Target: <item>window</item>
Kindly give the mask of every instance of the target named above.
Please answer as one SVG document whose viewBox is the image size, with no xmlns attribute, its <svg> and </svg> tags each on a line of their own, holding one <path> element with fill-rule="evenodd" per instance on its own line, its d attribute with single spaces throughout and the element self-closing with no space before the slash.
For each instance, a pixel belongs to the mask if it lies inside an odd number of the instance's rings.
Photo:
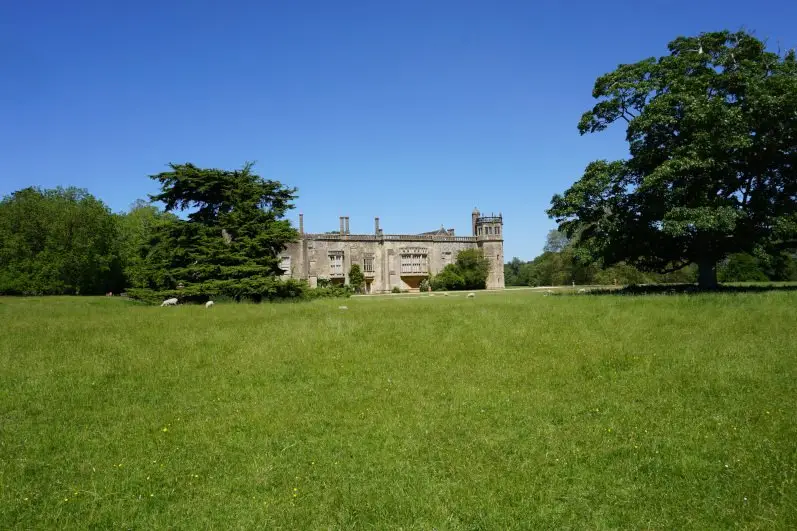
<svg viewBox="0 0 797 531">
<path fill-rule="evenodd" d="M 330 276 L 339 276 L 339 277 L 344 275 L 343 262 L 343 251 L 339 252 L 334 252 L 329 254 L 330 272 Z"/>
<path fill-rule="evenodd" d="M 363 271 L 366 273 L 373 273 L 374 271 L 374 257 L 370 256 L 368 256 L 363 258 Z"/>
<path fill-rule="evenodd" d="M 496 226 L 496 234 L 499 234 L 500 236 L 500 226 Z"/>
<path fill-rule="evenodd" d="M 427 261 L 427 254 L 414 253 L 410 254 L 401 254 L 401 275 L 412 274 L 425 274 L 428 272 Z"/>
<path fill-rule="evenodd" d="M 279 264 L 279 268 L 283 271 L 283 275 L 290 275 L 291 271 L 291 260 L 290 256 L 281 256 Z"/>
</svg>

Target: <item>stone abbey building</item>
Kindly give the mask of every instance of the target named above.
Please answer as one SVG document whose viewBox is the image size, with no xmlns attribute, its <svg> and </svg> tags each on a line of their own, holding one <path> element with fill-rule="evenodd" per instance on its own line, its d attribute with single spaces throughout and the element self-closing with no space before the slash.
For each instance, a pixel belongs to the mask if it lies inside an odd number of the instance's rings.
<svg viewBox="0 0 797 531">
<path fill-rule="evenodd" d="M 386 293 L 396 287 L 402 290 L 417 291 L 422 280 L 438 273 L 447 265 L 454 262 L 459 251 L 476 248 L 482 249 L 491 266 L 486 284 L 488 289 L 504 289 L 503 254 L 503 223 L 501 214 L 485 216 L 475 209 L 472 214 L 472 236 L 456 236 L 453 229 L 445 229 L 419 234 L 385 234 L 379 225 L 379 218 L 375 218 L 374 234 L 350 234 L 349 229 L 349 217 L 340 217 L 340 232 L 320 234 L 305 234 L 303 228 L 303 215 L 299 216 L 299 240 L 289 245 L 281 256 L 281 267 L 285 273 L 284 278 L 294 278 L 307 280 L 311 287 L 316 287 L 319 279 L 327 279 L 337 283 L 347 283 L 350 269 L 354 263 L 359 265 L 365 277 L 367 293 Z"/>
</svg>

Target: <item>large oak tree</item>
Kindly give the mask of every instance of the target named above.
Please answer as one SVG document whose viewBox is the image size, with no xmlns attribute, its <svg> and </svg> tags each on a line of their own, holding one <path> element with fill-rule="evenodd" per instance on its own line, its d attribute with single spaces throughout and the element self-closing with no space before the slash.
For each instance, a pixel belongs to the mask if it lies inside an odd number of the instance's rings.
<svg viewBox="0 0 797 531">
<path fill-rule="evenodd" d="M 733 252 L 773 254 L 797 244 L 797 65 L 794 49 L 784 53 L 768 51 L 764 43 L 749 33 L 724 31 L 677 38 L 669 44 L 669 55 L 624 65 L 597 79 L 592 95 L 600 101 L 582 117 L 578 127 L 581 134 L 602 131 L 617 121 L 626 128 L 630 154 L 628 160 L 591 162 L 582 177 L 563 194 L 554 196 L 548 213 L 575 243 L 582 257 L 609 265 L 623 261 L 645 270 L 667 272 L 695 262 L 699 268 L 699 285 L 705 289 L 717 286 L 716 263 Z"/>
</svg>

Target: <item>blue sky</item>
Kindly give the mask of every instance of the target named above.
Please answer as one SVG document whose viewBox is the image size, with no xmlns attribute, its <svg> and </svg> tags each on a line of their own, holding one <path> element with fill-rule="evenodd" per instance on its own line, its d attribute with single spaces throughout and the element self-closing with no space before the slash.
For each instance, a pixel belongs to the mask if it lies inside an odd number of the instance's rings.
<svg viewBox="0 0 797 531">
<path fill-rule="evenodd" d="M 30 0 L 0 3 L 0 196 L 29 185 L 85 187 L 117 212 L 157 189 L 147 176 L 163 170 L 168 162 L 190 162 L 204 166 L 235 168 L 252 159 L 261 175 L 299 188 L 293 220 L 303 211 L 306 231 L 336 230 L 339 215 L 350 215 L 352 232 L 371 232 L 377 215 L 386 233 L 427 231 L 446 225 L 468 235 L 472 208 L 504 214 L 505 256 L 531 259 L 541 251 L 547 231 L 554 226 L 544 213 L 553 194 L 567 189 L 590 160 L 625 156 L 622 129 L 581 137 L 575 129 L 581 113 L 592 107 L 591 90 L 596 77 L 624 63 L 666 53 L 666 44 L 676 36 L 723 29 L 750 29 L 774 46 L 797 47 L 797 0 L 555 2 L 551 1 L 337 1 L 47 2 Z"/>
</svg>

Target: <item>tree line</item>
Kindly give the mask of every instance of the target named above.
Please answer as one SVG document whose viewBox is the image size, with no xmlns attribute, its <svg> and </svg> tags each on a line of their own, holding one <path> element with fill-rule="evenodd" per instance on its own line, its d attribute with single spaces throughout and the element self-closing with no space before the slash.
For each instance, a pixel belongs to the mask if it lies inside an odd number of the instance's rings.
<svg viewBox="0 0 797 531">
<path fill-rule="evenodd" d="M 692 284 L 698 281 L 698 270 L 694 263 L 675 271 L 664 273 L 642 270 L 627 263 L 604 265 L 600 262 L 586 262 L 580 259 L 574 246 L 560 231 L 552 230 L 548 234 L 544 252 L 529 262 L 515 257 L 503 267 L 506 286 L 556 286 L 576 284 L 581 285 L 617 285 L 622 286 L 648 284 Z M 792 252 L 781 252 L 774 256 L 766 255 L 755 256 L 745 253 L 738 253 L 727 256 L 717 265 L 718 282 L 750 282 L 797 281 L 797 254 Z"/>
<path fill-rule="evenodd" d="M 210 297 L 225 297 L 255 300 L 310 296 L 304 284 L 294 280 L 280 280 L 278 253 L 299 236 L 285 216 L 295 197 L 295 190 L 255 174 L 250 163 L 238 170 L 203 169 L 190 164 L 170 164 L 170 170 L 150 177 L 160 184 L 160 193 L 134 203 L 126 213 L 114 213 L 101 201 L 82 189 L 62 188 L 47 190 L 32 187 L 17 191 L 0 201 L 0 294 L 25 295 L 86 295 L 125 291 L 135 298 L 152 301 L 179 295 L 181 300 L 204 300 Z M 334 287 L 314 294 L 334 294 Z M 188 211 L 184 219 L 176 215 L 176 211 Z"/>
<path fill-rule="evenodd" d="M 583 115 L 577 129 L 582 134 L 600 132 L 616 124 L 624 127 L 630 155 L 626 160 L 593 160 L 569 189 L 553 197 L 547 215 L 558 224 L 543 253 L 529 263 L 514 259 L 505 267 L 506 284 L 533 285 L 695 282 L 703 289 L 715 288 L 719 281 L 764 280 L 794 280 L 797 245 L 797 55 L 794 50 L 772 52 L 751 33 L 721 31 L 674 39 L 668 46 L 669 54 L 623 65 L 597 79 L 592 93 L 597 103 Z M 143 300 L 176 295 L 198 299 L 221 296 L 256 300 L 307 295 L 306 285 L 295 280 L 280 281 L 278 252 L 298 236 L 284 216 L 295 198 L 296 190 L 254 174 L 250 163 L 238 170 L 203 169 L 190 164 L 171 164 L 169 170 L 150 177 L 160 185 L 160 192 L 119 215 L 84 190 L 72 188 L 49 190 L 25 188 L 0 201 L 0 294 L 93 294 L 125 289 Z M 475 254 L 461 253 L 461 258 L 430 281 L 437 290 L 479 287 L 484 268 Z"/>
</svg>

